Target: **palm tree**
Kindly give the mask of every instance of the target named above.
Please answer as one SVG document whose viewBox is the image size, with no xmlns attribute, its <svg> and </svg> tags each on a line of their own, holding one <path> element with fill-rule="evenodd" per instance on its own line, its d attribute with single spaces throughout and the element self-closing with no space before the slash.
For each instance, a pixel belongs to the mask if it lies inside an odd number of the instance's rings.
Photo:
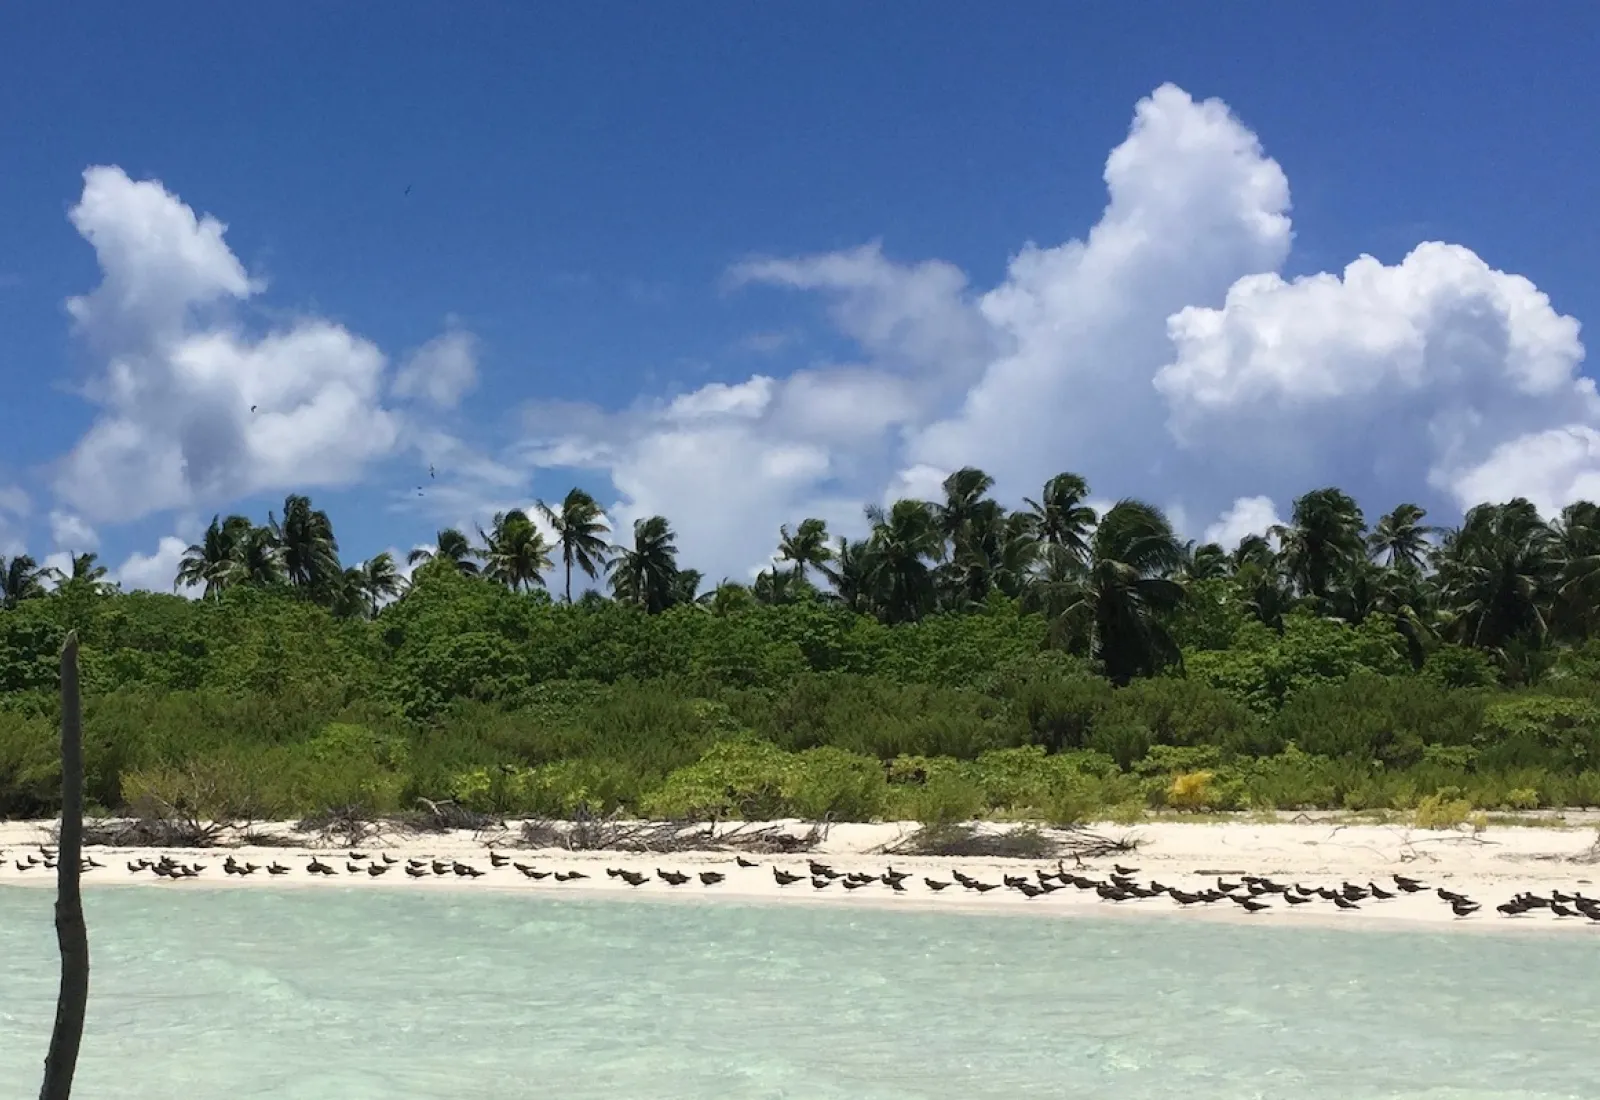
<svg viewBox="0 0 1600 1100">
<path fill-rule="evenodd" d="M 809 579 L 797 572 L 773 568 L 759 572 L 750 588 L 750 593 L 756 602 L 768 606 L 793 604 L 816 596 L 816 589 Z"/>
<path fill-rule="evenodd" d="M 1035 519 L 1037 535 L 1046 545 L 1060 548 L 1081 560 L 1088 556 L 1090 533 L 1096 522 L 1095 510 L 1084 503 L 1090 490 L 1082 476 L 1071 473 L 1059 473 L 1047 481 L 1040 499 L 1024 498 Z"/>
<path fill-rule="evenodd" d="M 199 542 L 188 546 L 180 560 L 173 587 L 202 587 L 205 598 L 219 596 L 228 587 L 241 578 L 240 563 L 245 542 L 255 528 L 248 517 L 235 514 L 224 519 L 216 514 Z"/>
<path fill-rule="evenodd" d="M 992 559 L 992 582 L 1007 598 L 1019 599 L 1025 591 L 1043 546 L 1036 535 L 1037 525 L 1033 514 L 1025 512 L 1016 512 L 1005 516 L 997 534 L 998 548 Z"/>
<path fill-rule="evenodd" d="M 479 567 L 473 559 L 481 556 L 481 552 L 473 546 L 467 536 L 456 528 L 446 528 L 437 531 L 435 547 L 418 547 L 408 553 L 406 562 L 410 565 L 435 561 L 448 561 L 462 576 L 475 577 L 479 575 Z"/>
<path fill-rule="evenodd" d="M 21 601 L 45 596 L 47 591 L 43 584 L 46 574 L 32 557 L 26 554 L 19 554 L 8 560 L 0 556 L 0 607 L 13 610 Z"/>
<path fill-rule="evenodd" d="M 1196 545 L 1192 540 L 1183 546 L 1183 563 L 1180 572 L 1185 583 L 1218 579 L 1226 576 L 1229 570 L 1228 555 L 1219 544 L 1213 542 Z"/>
<path fill-rule="evenodd" d="M 873 588 L 876 571 L 874 562 L 875 552 L 869 540 L 849 540 L 841 535 L 831 553 L 831 563 L 821 567 L 834 589 L 833 599 L 856 614 L 873 614 L 878 602 L 875 598 Z"/>
<path fill-rule="evenodd" d="M 283 571 L 289 583 L 320 602 L 327 602 L 335 595 L 336 583 L 342 572 L 338 554 L 338 544 L 327 512 L 313 508 L 308 497 L 292 493 L 285 499 L 281 521 L 269 514 L 268 527 L 278 548 Z"/>
<path fill-rule="evenodd" d="M 1290 524 L 1275 526 L 1271 531 L 1280 541 L 1285 569 L 1304 595 L 1309 595 L 1324 603 L 1334 579 L 1347 571 L 1350 563 L 1365 553 L 1364 516 L 1355 501 L 1336 487 L 1310 491 L 1295 501 Z"/>
<path fill-rule="evenodd" d="M 69 570 L 65 572 L 52 568 L 45 571 L 56 583 L 57 592 L 80 591 L 99 596 L 115 590 L 116 585 L 106 580 L 108 569 L 98 563 L 98 554 L 91 552 L 71 555 Z"/>
<path fill-rule="evenodd" d="M 794 575 L 804 578 L 807 567 L 823 569 L 831 557 L 831 551 L 827 543 L 828 535 L 825 521 L 813 517 L 802 520 L 796 531 L 792 534 L 786 525 L 780 528 L 779 561 L 794 562 Z"/>
<path fill-rule="evenodd" d="M 1228 564 L 1230 573 L 1237 575 L 1244 567 L 1252 565 L 1263 571 L 1276 571 L 1278 567 L 1278 555 L 1269 538 L 1258 534 L 1251 534 L 1243 537 L 1233 552 L 1229 555 Z"/>
<path fill-rule="evenodd" d="M 633 603 L 653 615 L 672 605 L 677 589 L 677 571 L 675 537 L 666 518 L 659 515 L 636 520 L 633 526 L 634 538 L 632 547 L 620 545 L 613 547 L 616 556 L 610 578 L 613 594 L 618 601 Z"/>
<path fill-rule="evenodd" d="M 608 561 L 609 547 L 605 537 L 610 533 L 599 505 L 589 493 L 574 487 L 563 500 L 559 512 L 542 501 L 535 502 L 537 509 L 555 531 L 565 572 L 565 597 L 567 604 L 572 602 L 572 572 L 575 565 L 595 580 Z"/>
<path fill-rule="evenodd" d="M 251 526 L 242 533 L 236 552 L 236 559 L 232 569 L 232 575 L 238 583 L 259 587 L 271 587 L 283 584 L 285 580 L 281 547 L 271 528 Z"/>
<path fill-rule="evenodd" d="M 1450 631 L 1461 642 L 1502 653 L 1514 641 L 1541 647 L 1549 633 L 1549 610 L 1560 584 L 1563 566 L 1557 537 L 1528 500 L 1519 497 L 1504 505 L 1478 505 L 1468 512 L 1461 527 L 1447 536 L 1436 557 L 1437 579 Z"/>
<path fill-rule="evenodd" d="M 704 604 L 713 616 L 723 617 L 750 608 L 755 602 L 751 589 L 744 585 L 725 579 L 703 598 Z"/>
<path fill-rule="evenodd" d="M 670 606 L 698 606 L 702 608 L 708 606 L 713 592 L 700 593 L 700 589 L 704 579 L 703 573 L 696 569 L 679 569 L 676 574 L 671 597 Z"/>
<path fill-rule="evenodd" d="M 1367 538 L 1367 547 L 1373 559 L 1395 569 L 1407 569 L 1420 572 L 1430 550 L 1430 539 L 1439 529 L 1422 523 L 1428 512 L 1416 504 L 1404 503 L 1382 517 Z"/>
<path fill-rule="evenodd" d="M 953 555 L 959 557 L 965 548 L 980 509 L 985 504 L 993 504 L 985 499 L 994 484 L 994 479 L 980 468 L 964 467 L 947 476 L 941 484 L 946 497 L 943 503 L 931 506 L 935 522 L 942 536 L 952 547 Z"/>
<path fill-rule="evenodd" d="M 388 551 L 383 551 L 358 566 L 357 587 L 364 599 L 370 615 L 376 617 L 378 610 L 388 601 L 398 597 L 406 587 L 405 578 L 400 575 L 393 557 Z"/>
<path fill-rule="evenodd" d="M 544 587 L 543 573 L 552 567 L 551 553 L 542 533 L 522 510 L 495 514 L 490 532 L 479 532 L 486 545 L 484 553 L 486 576 L 519 592 L 532 587 Z"/>
<path fill-rule="evenodd" d="M 1568 505 L 1551 525 L 1562 566 L 1562 575 L 1560 581 L 1558 614 L 1566 636 L 1585 641 L 1595 634 L 1600 616 L 1600 508 L 1588 501 L 1578 501 Z"/>
<path fill-rule="evenodd" d="M 1181 654 L 1163 621 L 1185 601 L 1185 590 L 1172 576 L 1182 566 L 1182 550 L 1165 516 L 1153 506 L 1136 500 L 1122 500 L 1102 517 L 1090 542 L 1087 562 L 1079 563 L 1065 546 L 1051 547 L 1049 572 L 1036 597 L 1052 620 L 1052 635 L 1067 648 L 1091 653 L 1114 684 L 1125 685 L 1136 675 L 1152 675 L 1166 665 L 1181 663 Z"/>
<path fill-rule="evenodd" d="M 869 506 L 865 513 L 872 526 L 870 563 L 866 580 L 879 599 L 883 619 L 891 623 L 916 621 L 934 608 L 935 586 L 929 561 L 938 557 L 943 547 L 941 532 L 931 507 L 924 501 L 904 499 L 895 502 L 887 512 L 879 506 Z"/>
</svg>

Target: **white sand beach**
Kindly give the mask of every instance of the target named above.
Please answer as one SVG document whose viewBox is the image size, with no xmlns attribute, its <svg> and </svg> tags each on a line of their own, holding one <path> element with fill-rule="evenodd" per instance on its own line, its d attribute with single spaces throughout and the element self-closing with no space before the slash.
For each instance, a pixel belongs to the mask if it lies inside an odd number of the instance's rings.
<svg viewBox="0 0 1600 1100">
<path fill-rule="evenodd" d="M 1136 844 L 1131 853 L 1064 864 L 1075 876 L 1104 882 L 1117 864 L 1132 870 L 1130 879 L 1198 893 L 1249 875 L 1318 889 L 1376 885 L 1393 898 L 1364 897 L 1352 908 L 1341 908 L 1324 896 L 1288 905 L 1280 894 L 1261 894 L 1255 913 L 1224 900 L 1181 907 L 1168 895 L 1107 902 L 1094 889 L 1065 886 L 1032 898 L 1005 886 L 984 893 L 952 881 L 957 872 L 987 884 L 1055 869 L 1058 861 L 886 855 L 884 851 L 917 829 L 910 823 L 834 824 L 820 844 L 805 853 L 774 855 L 745 853 L 742 867 L 732 851 L 640 852 L 517 847 L 518 821 L 489 832 L 379 833 L 352 850 L 295 833 L 291 824 L 256 825 L 253 830 L 294 844 L 171 849 L 92 847 L 85 852 L 101 865 L 84 875 L 85 886 L 138 885 L 164 889 L 310 888 L 517 891 L 539 896 L 656 897 L 1077 915 L 1177 914 L 1189 919 L 1321 924 L 1368 928 L 1416 925 L 1457 929 L 1526 929 L 1600 936 L 1600 922 L 1580 915 L 1557 917 L 1547 906 L 1509 919 L 1495 908 L 1520 893 L 1600 896 L 1600 849 L 1594 827 L 1502 826 L 1478 833 L 1422 830 L 1399 825 L 1344 824 L 1331 820 L 1284 823 L 1205 821 L 1093 826 L 1099 835 Z M 0 884 L 49 888 L 56 880 L 45 864 L 54 822 L 0 822 Z M 849 890 L 840 877 L 817 889 L 808 865 L 814 860 L 841 874 L 908 872 L 901 892 L 879 880 Z M 139 864 L 167 858 L 204 869 L 192 877 L 159 877 Z M 1480 910 L 1463 919 L 1435 891 L 1441 887 L 1479 902 Z M 261 868 L 248 876 L 223 872 L 228 857 Z M 1408 894 L 1396 888 L 1394 874 L 1425 883 L 1426 888 Z M 621 869 L 649 876 L 635 887 L 606 869 Z M 313 857 L 332 868 L 332 875 L 307 872 Z M 657 872 L 688 874 L 687 882 L 673 886 Z M 702 871 L 725 876 L 709 885 L 699 881 Z M 419 875 L 405 873 L 412 860 L 426 862 Z M 773 870 L 801 877 L 781 886 Z M 276 876 L 265 871 L 274 862 L 290 870 Z M 775 822 L 798 835 L 808 826 Z M 480 873 L 475 876 L 455 872 L 457 862 Z M 935 891 L 925 880 L 951 885 Z"/>
</svg>

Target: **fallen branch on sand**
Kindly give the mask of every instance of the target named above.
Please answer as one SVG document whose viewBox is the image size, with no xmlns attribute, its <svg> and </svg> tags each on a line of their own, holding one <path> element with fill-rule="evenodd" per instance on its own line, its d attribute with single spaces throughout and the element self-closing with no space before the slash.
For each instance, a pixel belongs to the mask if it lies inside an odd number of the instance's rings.
<svg viewBox="0 0 1600 1100">
<path fill-rule="evenodd" d="M 722 829 L 716 822 L 657 822 L 622 819 L 618 814 L 598 819 L 580 811 L 573 822 L 548 819 L 527 820 L 522 825 L 517 846 L 528 848 L 560 848 L 572 851 L 606 850 L 660 853 L 696 851 L 740 851 L 755 854 L 782 854 L 814 851 L 827 837 L 827 822 L 812 823 L 804 833 L 796 833 L 793 827 L 782 823 L 764 824 L 744 823 Z"/>
<path fill-rule="evenodd" d="M 1036 826 L 990 829 L 971 824 L 924 825 L 877 850 L 888 855 L 957 857 L 961 858 L 1090 859 L 1127 853 L 1136 849 L 1138 841 L 1127 837 L 1114 839 L 1081 827 L 1042 830 Z"/>
</svg>

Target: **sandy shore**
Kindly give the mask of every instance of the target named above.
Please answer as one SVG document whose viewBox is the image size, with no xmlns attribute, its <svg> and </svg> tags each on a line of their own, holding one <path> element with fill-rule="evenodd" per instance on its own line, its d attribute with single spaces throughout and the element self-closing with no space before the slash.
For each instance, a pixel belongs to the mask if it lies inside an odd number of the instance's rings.
<svg viewBox="0 0 1600 1100">
<path fill-rule="evenodd" d="M 296 834 L 287 823 L 255 828 L 294 845 L 196 849 L 92 848 L 86 853 L 104 865 L 85 874 L 85 886 L 142 884 L 165 889 L 324 887 L 372 889 L 515 891 L 540 896 L 644 896 L 1072 915 L 1176 914 L 1188 919 L 1321 924 L 1366 928 L 1408 926 L 1539 930 L 1600 936 L 1600 923 L 1578 916 L 1557 919 L 1547 908 L 1508 920 L 1494 909 L 1520 892 L 1600 895 L 1595 830 L 1522 826 L 1494 827 L 1481 834 L 1428 831 L 1397 826 L 1209 821 L 1094 827 L 1101 835 L 1135 842 L 1134 852 L 1065 866 L 1076 874 L 1104 881 L 1115 863 L 1138 869 L 1132 878 L 1197 892 L 1249 874 L 1314 887 L 1376 884 L 1396 897 L 1362 900 L 1356 909 L 1340 909 L 1323 898 L 1293 907 L 1274 894 L 1260 897 L 1269 907 L 1253 914 L 1227 901 L 1181 908 L 1168 896 L 1108 902 L 1091 889 L 1063 888 L 1031 899 L 1008 887 L 983 893 L 955 884 L 936 892 L 924 881 L 951 882 L 956 871 L 990 884 L 1055 868 L 1055 860 L 889 856 L 882 851 L 915 830 L 912 824 L 837 824 L 813 851 L 794 855 L 745 855 L 756 867 L 739 866 L 731 852 L 646 853 L 517 848 L 515 821 L 505 833 L 381 834 L 362 843 L 355 861 L 348 850 Z M 55 880 L 39 852 L 52 835 L 50 822 L 0 822 L 0 885 L 51 887 Z M 850 891 L 839 880 L 817 890 L 807 871 L 811 859 L 842 873 L 908 871 L 904 893 L 878 882 Z M 196 877 L 173 880 L 128 865 L 164 857 L 205 867 Z M 1483 908 L 1462 920 L 1433 892 L 1438 886 L 1469 896 Z M 482 873 L 477 877 L 433 873 L 432 862 L 468 864 Z M 1430 889 L 1409 895 L 1393 889 L 1394 873 L 1425 882 Z M 263 868 L 247 877 L 222 872 L 228 856 Z M 606 873 L 611 867 L 649 875 L 638 888 Z M 657 876 L 657 871 L 688 873 L 690 881 L 675 887 Z M 314 855 L 338 873 L 320 876 L 306 871 Z M 407 876 L 407 860 L 427 860 L 426 876 Z M 805 876 L 785 887 L 775 881 L 773 869 Z M 721 873 L 725 879 L 709 886 L 698 881 L 699 872 Z M 264 868 L 276 861 L 291 871 L 270 877 Z M 519 863 L 549 877 L 531 879 L 514 865 Z M 373 863 L 390 869 L 377 877 L 364 870 Z M 587 875 L 558 883 L 554 873 Z"/>
</svg>

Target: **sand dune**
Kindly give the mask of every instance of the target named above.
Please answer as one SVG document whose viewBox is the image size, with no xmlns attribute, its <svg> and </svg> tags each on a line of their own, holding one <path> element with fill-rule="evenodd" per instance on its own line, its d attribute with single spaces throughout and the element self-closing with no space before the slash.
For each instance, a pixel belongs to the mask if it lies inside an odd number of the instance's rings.
<svg viewBox="0 0 1600 1100">
<path fill-rule="evenodd" d="M 1097 832 L 1138 843 L 1134 853 L 1084 861 L 1079 873 L 1102 880 L 1115 862 L 1138 869 L 1133 877 L 1193 892 L 1245 874 L 1326 887 L 1373 882 L 1392 891 L 1394 873 L 1424 881 L 1431 889 L 1342 910 L 1320 899 L 1296 907 L 1264 895 L 1269 907 L 1253 914 L 1227 902 L 1181 909 L 1167 896 L 1108 903 L 1092 891 L 1067 887 L 1034 899 L 1005 887 L 982 894 L 955 884 L 935 893 L 923 879 L 949 883 L 955 870 L 988 883 L 1055 867 L 1055 861 L 886 856 L 881 851 L 915 829 L 906 823 L 834 825 L 819 848 L 805 855 L 748 855 L 760 867 L 738 867 L 731 852 L 644 853 L 515 848 L 516 822 L 504 833 L 384 834 L 362 843 L 363 860 L 351 861 L 349 850 L 296 835 L 288 824 L 256 827 L 296 845 L 198 849 L 92 848 L 87 853 L 104 865 L 86 874 L 85 885 L 139 885 L 165 889 L 301 888 L 518 891 L 534 896 L 663 897 L 1074 915 L 1174 914 L 1187 919 L 1244 920 L 1273 924 L 1313 923 L 1366 928 L 1424 925 L 1460 929 L 1535 930 L 1600 935 L 1600 923 L 1580 916 L 1557 919 L 1546 909 L 1508 920 L 1494 909 L 1521 891 L 1600 894 L 1592 885 L 1600 875 L 1595 832 L 1589 828 L 1497 827 L 1480 834 L 1320 822 L 1262 824 L 1240 821 L 1177 823 L 1162 821 L 1127 827 L 1097 826 Z M 0 884 L 50 887 L 56 878 L 42 863 L 39 846 L 49 844 L 50 822 L 0 822 Z M 879 882 L 848 891 L 839 880 L 819 891 L 806 873 L 808 858 L 823 862 L 840 872 L 882 872 L 888 864 L 909 874 L 902 894 Z M 198 876 L 174 881 L 127 865 L 164 856 L 206 868 Z M 464 863 L 482 872 L 479 877 L 404 874 L 406 859 Z M 1483 904 L 1478 914 L 1460 920 L 1432 890 L 1438 886 L 1466 895 Z M 288 865 L 288 874 L 227 875 L 221 868 L 229 856 L 242 863 Z M 605 872 L 620 867 L 650 876 L 637 888 Z M 690 881 L 676 887 L 656 876 L 657 870 L 689 873 Z M 774 881 L 773 867 L 806 876 L 786 887 Z M 386 855 L 395 862 L 379 877 L 361 869 Z M 337 872 L 326 876 L 306 872 L 313 855 Z M 700 871 L 722 873 L 724 880 L 708 886 L 697 879 Z M 536 880 L 526 877 L 511 861 L 552 875 Z M 558 883 L 553 874 L 574 871 L 588 876 Z M 511 860 L 495 868 L 490 846 Z"/>
</svg>

